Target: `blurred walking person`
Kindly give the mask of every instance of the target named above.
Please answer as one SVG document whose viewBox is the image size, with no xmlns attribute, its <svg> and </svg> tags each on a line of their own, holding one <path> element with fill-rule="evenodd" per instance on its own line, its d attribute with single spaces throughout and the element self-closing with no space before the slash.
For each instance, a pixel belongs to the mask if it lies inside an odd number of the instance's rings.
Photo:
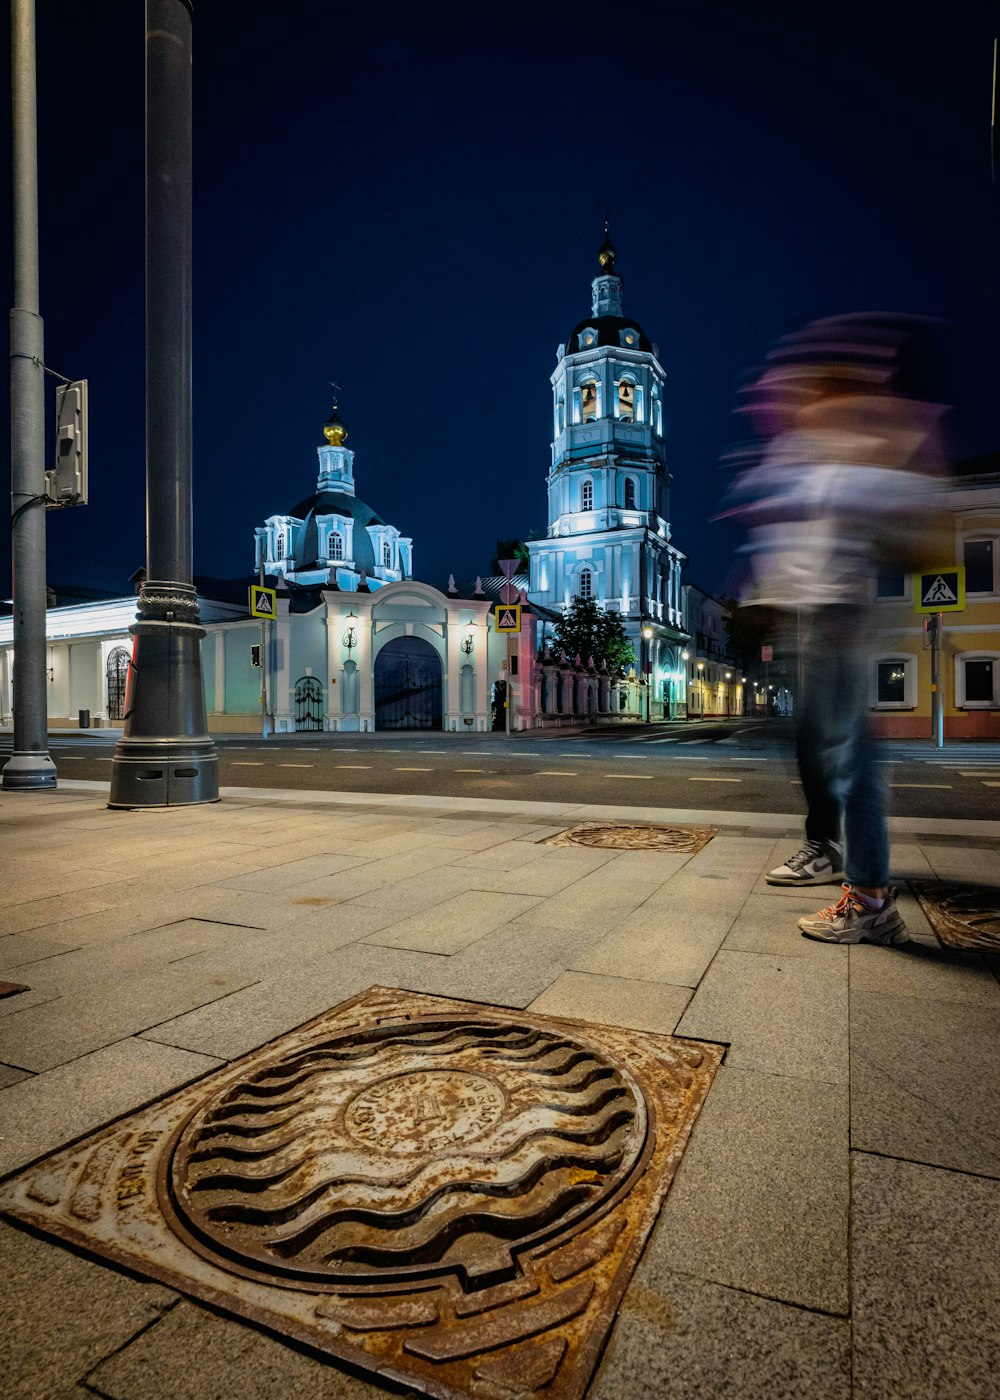
<svg viewBox="0 0 1000 1400">
<path fill-rule="evenodd" d="M 939 424 L 944 409 L 906 392 L 905 361 L 921 322 L 887 314 L 868 314 L 819 320 L 781 341 L 749 389 L 744 409 L 767 447 L 735 485 L 733 510 L 748 526 L 753 579 L 749 602 L 797 613 L 802 623 L 802 693 L 798 698 L 797 760 L 808 809 L 802 847 L 765 877 L 770 884 L 788 886 L 844 882 L 842 899 L 798 922 L 803 935 L 826 942 L 900 944 L 909 938 L 889 883 L 889 844 L 883 779 L 868 720 L 868 649 L 875 576 L 880 568 L 911 569 L 919 565 L 921 541 L 933 511 L 934 485 L 941 463 Z"/>
</svg>

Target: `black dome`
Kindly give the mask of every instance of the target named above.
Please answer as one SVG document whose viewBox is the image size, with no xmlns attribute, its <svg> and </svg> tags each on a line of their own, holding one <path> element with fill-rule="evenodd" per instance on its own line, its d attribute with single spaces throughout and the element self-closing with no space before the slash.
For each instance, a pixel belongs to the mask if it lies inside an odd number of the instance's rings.
<svg viewBox="0 0 1000 1400">
<path fill-rule="evenodd" d="M 366 526 L 385 524 L 372 508 L 357 498 L 341 492 L 324 491 L 305 499 L 293 508 L 289 515 L 304 522 L 302 534 L 296 552 L 298 568 L 309 568 L 317 562 L 318 544 L 317 516 L 339 516 L 353 519 L 355 527 L 353 533 L 354 566 L 357 570 L 372 574 L 376 567 L 374 550 Z"/>
<path fill-rule="evenodd" d="M 616 316 L 607 315 L 585 319 L 577 325 L 566 343 L 566 354 L 580 353 L 581 347 L 578 338 L 581 332 L 587 329 L 597 330 L 597 345 L 621 348 L 637 349 L 655 354 L 653 343 L 649 339 L 635 321 Z M 620 331 L 633 330 L 638 332 L 638 345 L 629 347 L 622 345 Z M 590 349 L 595 347 L 589 346 L 583 348 Z"/>
</svg>

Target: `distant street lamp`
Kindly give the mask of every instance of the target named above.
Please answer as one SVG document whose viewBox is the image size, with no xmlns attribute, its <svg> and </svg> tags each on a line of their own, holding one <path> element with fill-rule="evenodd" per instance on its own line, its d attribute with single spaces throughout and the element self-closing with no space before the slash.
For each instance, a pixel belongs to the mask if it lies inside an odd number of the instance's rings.
<svg viewBox="0 0 1000 1400">
<path fill-rule="evenodd" d="M 704 682 L 703 677 L 704 663 L 700 661 L 697 663 L 698 679 L 699 705 L 699 713 L 704 717 Z"/>
<path fill-rule="evenodd" d="M 642 630 L 643 645 L 642 649 L 643 659 L 643 676 L 646 688 L 646 724 L 650 723 L 650 696 L 652 669 L 650 657 L 650 642 L 653 636 L 653 629 L 646 625 Z"/>
<path fill-rule="evenodd" d="M 686 664 L 690 658 L 690 652 L 685 648 L 681 653 L 681 659 L 685 664 L 683 668 L 685 711 L 685 718 L 689 718 L 690 714 L 687 696 L 688 669 Z"/>
</svg>

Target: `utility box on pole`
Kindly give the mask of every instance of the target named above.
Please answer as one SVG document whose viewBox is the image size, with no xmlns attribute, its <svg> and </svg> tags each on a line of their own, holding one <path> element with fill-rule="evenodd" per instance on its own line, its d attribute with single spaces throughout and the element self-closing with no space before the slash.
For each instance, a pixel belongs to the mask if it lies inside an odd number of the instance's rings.
<svg viewBox="0 0 1000 1400">
<path fill-rule="evenodd" d="M 88 504 L 88 381 L 82 380 L 58 386 L 56 393 L 56 463 L 54 468 L 45 472 L 46 503 L 47 509 Z"/>
</svg>

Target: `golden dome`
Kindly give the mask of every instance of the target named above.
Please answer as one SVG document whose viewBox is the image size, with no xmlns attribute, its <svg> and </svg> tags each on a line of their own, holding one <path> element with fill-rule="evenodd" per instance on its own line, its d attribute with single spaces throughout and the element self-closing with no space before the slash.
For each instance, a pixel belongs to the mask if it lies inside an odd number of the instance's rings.
<svg viewBox="0 0 1000 1400">
<path fill-rule="evenodd" d="M 339 416 L 338 405 L 334 402 L 329 418 L 323 427 L 323 433 L 328 443 L 335 446 L 342 446 L 346 440 L 348 433 Z"/>
</svg>

